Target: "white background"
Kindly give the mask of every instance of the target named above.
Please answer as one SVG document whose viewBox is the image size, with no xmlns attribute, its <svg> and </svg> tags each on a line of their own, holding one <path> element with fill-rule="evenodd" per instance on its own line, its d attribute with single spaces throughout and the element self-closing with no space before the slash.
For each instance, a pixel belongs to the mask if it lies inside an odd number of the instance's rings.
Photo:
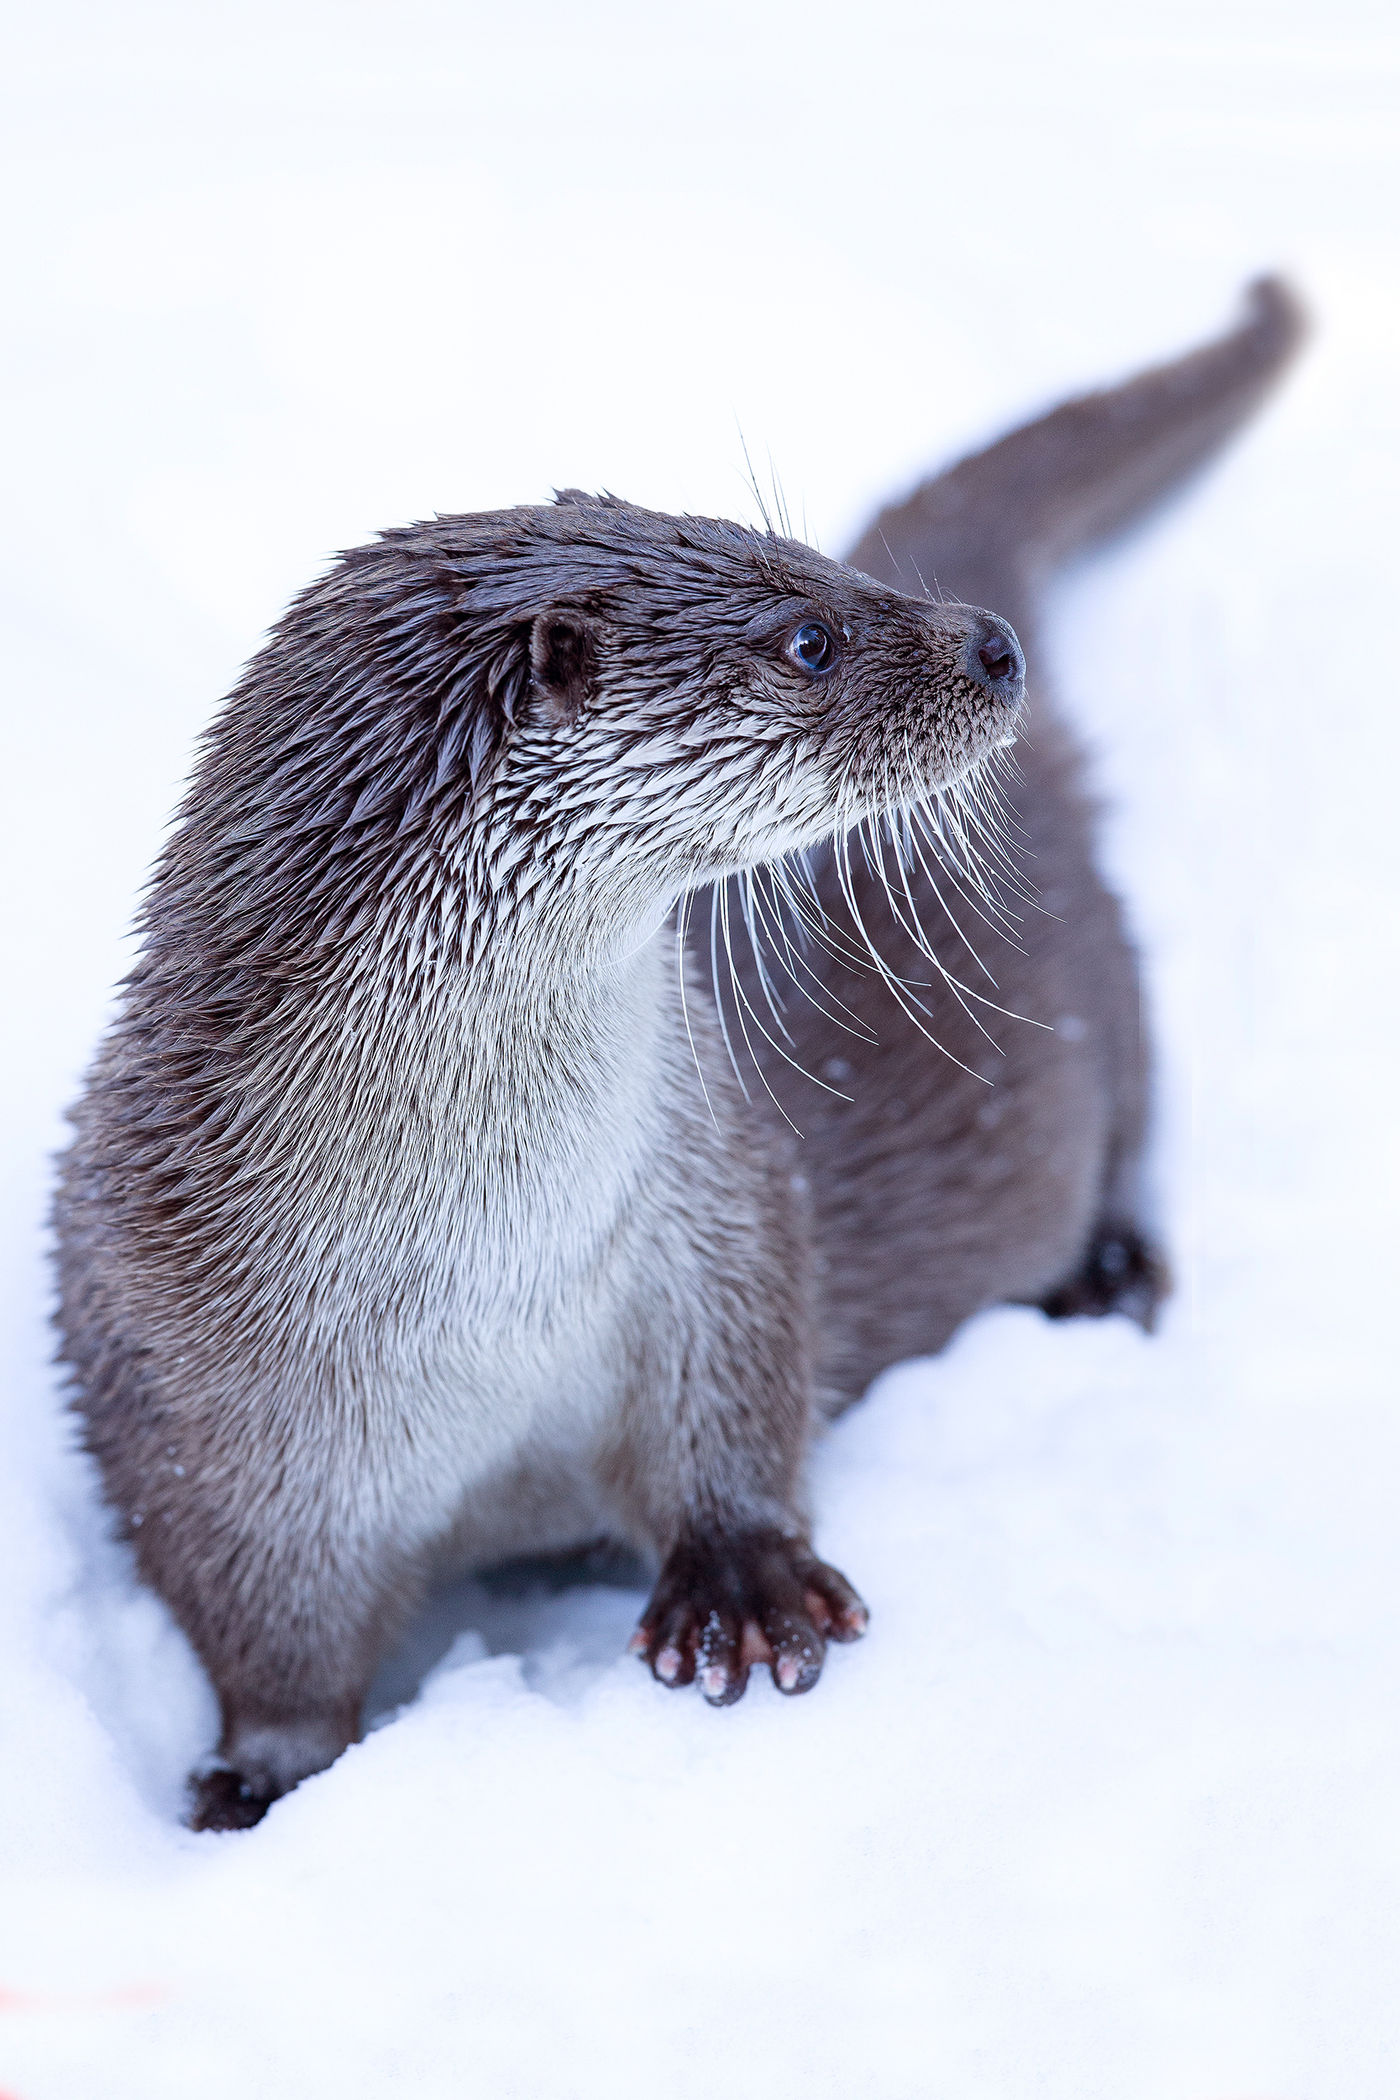
<svg viewBox="0 0 1400 2100">
<path fill-rule="evenodd" d="M 1392 2100 L 1400 2073 L 1400 1558 L 1395 1302 L 1395 658 L 1397 75 L 1388 11 L 1363 5 L 813 5 L 79 4 L 11 5 L 3 72 L 6 499 L 0 521 L 5 639 L 4 1448 L 0 1455 L 0 2088 L 8 2100 L 459 2100 L 867 2100 Z M 110 1542 L 47 1369 L 42 1221 L 51 1152 L 124 959 L 123 932 L 197 733 L 284 601 L 337 548 L 398 520 L 602 485 L 660 507 L 751 514 L 742 443 L 828 552 L 925 467 L 1056 397 L 1209 334 L 1259 266 L 1287 268 L 1319 319 L 1309 356 L 1244 442 L 1168 514 L 1058 592 L 1048 646 L 1110 804 L 1104 852 L 1143 939 L 1162 1041 L 1160 1181 L 1182 1284 L 1161 1338 L 1002 1310 L 973 1324 L 942 1360 L 893 1373 L 819 1454 L 819 1540 L 873 1603 L 873 1631 L 796 1707 L 759 1685 L 728 1714 L 662 1691 L 620 1653 L 638 1599 L 604 1590 L 482 1614 L 414 1706 L 241 1838 L 194 1838 L 177 1825 L 182 1773 L 213 1733 L 211 1700 L 185 1645 Z"/>
</svg>

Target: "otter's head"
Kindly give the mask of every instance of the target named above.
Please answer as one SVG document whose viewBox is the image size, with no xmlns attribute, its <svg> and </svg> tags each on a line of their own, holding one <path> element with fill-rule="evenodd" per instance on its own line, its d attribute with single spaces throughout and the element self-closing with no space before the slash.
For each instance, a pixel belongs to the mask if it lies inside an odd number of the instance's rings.
<svg viewBox="0 0 1400 2100">
<path fill-rule="evenodd" d="M 1009 625 L 980 609 L 912 600 L 795 542 L 714 520 L 671 517 L 570 493 L 553 512 L 526 514 L 532 547 L 525 565 L 549 591 L 531 621 L 529 682 L 511 736 L 503 742 L 497 795 L 520 808 L 553 803 L 561 838 L 570 812 L 580 813 L 579 834 L 654 871 L 663 885 L 701 882 L 810 844 L 947 787 L 1007 740 L 1023 695 L 1023 658 Z"/>
<path fill-rule="evenodd" d="M 231 876 L 230 838 L 257 843 L 239 893 L 278 904 L 276 944 L 340 942 L 393 890 L 436 915 L 459 883 L 541 912 L 556 898 L 647 914 L 693 886 L 811 844 L 948 787 L 1009 739 L 1024 688 L 1021 649 L 1007 623 L 974 608 L 912 600 L 795 542 L 716 520 L 673 517 L 571 492 L 552 506 L 445 519 L 406 528 L 348 555 L 297 601 L 216 725 L 185 819 L 197 830 L 217 829 Z"/>
</svg>

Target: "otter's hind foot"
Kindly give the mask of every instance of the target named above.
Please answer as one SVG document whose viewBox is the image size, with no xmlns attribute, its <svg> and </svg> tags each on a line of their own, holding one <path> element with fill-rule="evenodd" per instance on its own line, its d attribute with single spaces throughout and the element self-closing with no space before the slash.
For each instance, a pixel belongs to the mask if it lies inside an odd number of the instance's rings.
<svg viewBox="0 0 1400 2100">
<path fill-rule="evenodd" d="M 1099 1317 L 1118 1312 L 1136 1321 L 1147 1333 L 1153 1332 L 1159 1308 L 1171 1289 L 1171 1274 L 1165 1259 L 1142 1234 L 1132 1227 L 1104 1226 L 1096 1233 L 1078 1272 L 1039 1303 L 1049 1318 Z"/>
<path fill-rule="evenodd" d="M 707 1702 L 722 1707 L 742 1697 L 753 1664 L 768 1665 L 778 1690 L 791 1695 L 810 1690 L 821 1673 L 827 1640 L 852 1641 L 866 1631 L 867 1609 L 842 1575 L 816 1558 L 805 1541 L 767 1529 L 727 1537 L 683 1540 L 669 1556 L 630 1647 L 648 1662 L 657 1680 L 673 1688 L 698 1680 Z"/>
</svg>

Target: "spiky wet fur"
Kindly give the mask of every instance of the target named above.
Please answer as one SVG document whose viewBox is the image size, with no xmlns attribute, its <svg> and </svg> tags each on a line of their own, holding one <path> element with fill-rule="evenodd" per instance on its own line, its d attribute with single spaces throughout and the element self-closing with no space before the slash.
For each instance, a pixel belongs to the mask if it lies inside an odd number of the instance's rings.
<svg viewBox="0 0 1400 2100">
<path fill-rule="evenodd" d="M 58 1198 L 62 1334 L 89 1440 L 147 1579 L 166 1596 L 207 1664 L 223 1705 L 220 1762 L 204 1782 L 199 1819 L 237 1825 L 353 1740 L 373 1666 L 437 1565 L 565 1546 L 606 1531 L 676 1565 L 754 1565 L 789 1540 L 791 1568 L 809 1566 L 801 1475 L 817 1394 L 839 1405 L 885 1360 L 939 1342 L 976 1305 L 1064 1286 L 1104 1204 L 1130 1206 L 1142 1087 L 1132 963 L 1090 861 L 1074 752 L 1041 713 L 1017 810 L 1050 919 L 1024 925 L 1023 1011 L 1089 1019 L 1094 1048 L 994 1015 L 998 1086 L 961 1078 L 910 1017 L 907 988 L 946 1048 L 974 1067 L 987 1047 L 922 951 L 932 943 L 960 983 L 981 983 L 917 860 L 906 857 L 907 924 L 860 854 L 821 842 L 972 775 L 1006 735 L 1008 702 L 967 671 L 980 616 L 841 568 L 791 541 L 712 521 L 664 518 L 606 498 L 415 525 L 348 555 L 298 599 L 213 726 L 147 900 L 140 959 L 80 1106 Z M 809 848 L 827 928 L 801 967 L 859 1023 L 852 1035 L 801 999 L 794 1061 L 818 1078 L 840 1059 L 856 1099 L 813 1121 L 811 1082 L 760 1047 L 766 1086 L 752 1086 L 692 955 L 676 967 L 672 909 L 732 874 Z M 794 626 L 814 617 L 845 637 L 837 672 L 811 682 L 782 653 Z M 843 960 L 880 892 L 884 976 Z M 978 531 L 937 542 L 938 583 L 956 588 L 956 547 L 1017 529 L 973 509 Z M 1219 375 L 1174 400 L 1175 426 L 1221 417 Z M 1256 326 L 1227 340 L 1254 383 L 1279 354 Z M 995 919 L 1016 886 L 1004 860 L 983 901 Z M 791 1122 L 773 1107 L 788 1084 L 806 1088 Z"/>
</svg>

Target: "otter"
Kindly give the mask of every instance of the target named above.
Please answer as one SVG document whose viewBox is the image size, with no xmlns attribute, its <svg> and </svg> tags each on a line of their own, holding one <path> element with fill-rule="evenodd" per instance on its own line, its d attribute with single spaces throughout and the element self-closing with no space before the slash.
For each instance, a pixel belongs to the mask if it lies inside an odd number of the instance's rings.
<svg viewBox="0 0 1400 2100">
<path fill-rule="evenodd" d="M 939 1348 L 962 1319 L 999 1299 L 1150 1320 L 1167 1280 L 1139 1191 L 1147 1071 L 1132 949 L 1095 866 L 1077 753 L 1040 690 L 1024 702 L 1037 596 L 1053 566 L 1124 522 L 1204 459 L 1258 400 L 1300 330 L 1291 296 L 1266 280 L 1239 328 L 1191 356 L 1049 414 L 885 510 L 842 565 L 779 533 L 566 492 L 553 504 L 416 523 L 347 553 L 297 598 L 210 728 L 144 906 L 139 957 L 77 1109 L 56 1203 L 62 1349 L 89 1446 L 140 1569 L 185 1627 L 220 1698 L 220 1743 L 191 1779 L 194 1827 L 240 1829 L 356 1739 L 373 1670 L 435 1572 L 609 1538 L 648 1554 L 659 1572 L 634 1644 L 660 1682 L 730 1704 L 756 1664 L 796 1695 L 867 1621 L 856 1590 L 814 1552 L 802 1470 L 813 1431 L 897 1357 Z M 1024 725 L 1000 818 L 984 785 Z"/>
</svg>

